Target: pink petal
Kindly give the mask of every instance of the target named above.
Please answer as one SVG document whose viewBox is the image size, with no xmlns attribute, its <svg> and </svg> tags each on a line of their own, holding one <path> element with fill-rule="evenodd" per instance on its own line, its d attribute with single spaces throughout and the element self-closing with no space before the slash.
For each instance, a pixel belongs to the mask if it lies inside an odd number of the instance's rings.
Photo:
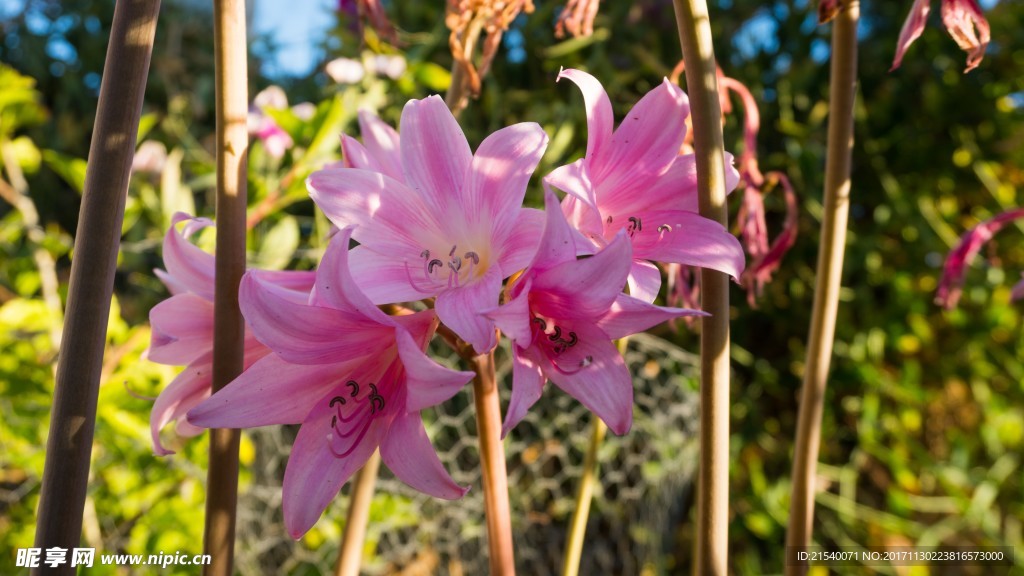
<svg viewBox="0 0 1024 576">
<path fill-rule="evenodd" d="M 550 191 L 550 186 L 568 193 L 563 205 L 563 211 L 570 222 L 584 234 L 599 235 L 604 227 L 601 213 L 598 207 L 596 192 L 584 159 L 580 159 L 570 164 L 559 167 L 543 178 L 543 184 L 546 191 Z"/>
<path fill-rule="evenodd" d="M 1007 224 L 1017 219 L 1024 218 L 1024 208 L 1019 208 L 998 215 L 977 225 L 962 236 L 958 245 L 951 250 L 944 265 L 943 271 L 936 294 L 935 302 L 947 309 L 955 307 L 959 299 L 966 272 L 966 268 L 981 249 L 993 236 Z"/>
<path fill-rule="evenodd" d="M 282 424 L 297 424 L 304 421 L 316 401 L 338 386 L 338 381 L 351 373 L 356 363 L 309 365 L 289 364 L 274 354 L 269 354 L 255 363 L 224 388 L 188 412 L 188 422 L 206 428 L 246 428 Z"/>
<path fill-rule="evenodd" d="M 602 154 L 606 154 L 605 150 L 609 145 L 612 137 L 614 122 L 612 106 L 607 94 L 598 80 L 588 73 L 573 69 L 560 71 L 556 81 L 566 78 L 576 84 L 583 94 L 588 124 L 588 141 L 585 159 L 590 162 L 596 161 Z"/>
<path fill-rule="evenodd" d="M 382 442 L 380 449 L 382 460 L 399 479 L 421 492 L 440 498 L 450 500 L 459 499 L 468 492 L 469 487 L 461 487 L 452 479 L 440 461 L 427 435 L 418 411 L 399 416 L 394 420 Z"/>
<path fill-rule="evenodd" d="M 498 305 L 503 276 L 500 267 L 496 264 L 492 264 L 482 277 L 460 287 L 447 289 L 438 294 L 435 303 L 435 311 L 442 322 L 450 328 L 461 338 L 473 346 L 478 354 L 484 353 L 492 349 L 496 344 L 496 339 L 494 323 L 479 313 L 494 308 Z"/>
<path fill-rule="evenodd" d="M 673 211 L 648 212 L 641 215 L 642 229 L 632 237 L 634 257 L 661 262 L 670 262 L 702 267 L 720 271 L 738 279 L 744 268 L 744 253 L 739 241 L 720 224 L 691 212 Z"/>
<path fill-rule="evenodd" d="M 585 323 L 572 326 L 578 337 L 578 343 L 557 358 L 558 366 L 542 365 L 546 376 L 556 385 L 579 401 L 604 421 L 615 434 L 621 435 L 627 433 L 632 423 L 633 391 L 632 379 L 623 359 L 615 346 L 601 330 Z"/>
<path fill-rule="evenodd" d="M 398 132 L 370 111 L 364 109 L 358 111 L 358 122 L 365 147 L 380 166 L 383 173 L 399 181 L 404 181 L 401 157 L 400 142 Z"/>
<path fill-rule="evenodd" d="M 497 261 L 502 270 L 511 273 L 524 269 L 534 257 L 545 225 L 545 217 L 543 211 L 531 208 L 523 208 L 518 210 L 518 215 L 513 226 L 506 237 L 494 245 L 501 251 Z"/>
<path fill-rule="evenodd" d="M 291 301 L 272 285 L 263 283 L 253 273 L 247 273 L 241 282 L 239 299 L 242 312 L 257 339 L 287 361 L 296 364 L 331 364 L 362 357 L 379 352 L 386 347 L 392 329 L 353 313 L 322 307 L 299 304 Z"/>
<path fill-rule="evenodd" d="M 461 207 L 467 218 L 466 224 L 472 231 L 482 227 L 493 229 L 492 238 L 499 244 L 512 232 L 525 195 L 527 185 L 546 148 L 548 138 L 543 129 L 536 123 L 520 123 L 496 131 L 483 141 L 474 155 L 462 195 Z"/>
<path fill-rule="evenodd" d="M 619 193 L 607 193 L 600 200 L 600 207 L 603 215 L 623 220 L 634 213 L 645 211 L 665 210 L 699 212 L 695 154 L 676 156 L 668 171 L 659 177 L 650 185 L 640 190 L 623 190 Z M 734 156 L 727 152 L 725 156 L 726 189 L 729 194 L 739 185 L 740 175 L 734 165 Z"/>
<path fill-rule="evenodd" d="M 404 329 L 398 329 L 396 335 L 398 353 L 405 370 L 406 378 L 406 411 L 418 414 L 420 410 L 437 405 L 451 398 L 465 386 L 474 376 L 473 372 L 457 371 L 443 367 L 426 356 L 422 349 Z"/>
<path fill-rule="evenodd" d="M 530 269 L 537 271 L 547 270 L 568 262 L 575 262 L 577 254 L 576 240 L 572 229 L 567 221 L 553 192 L 545 190 L 545 222 L 535 256 L 529 266 Z"/>
<path fill-rule="evenodd" d="M 942 20 L 948 31 L 960 48 L 968 52 L 966 72 L 975 68 L 981 63 L 990 39 L 990 28 L 979 7 L 975 0 L 942 0 L 941 8 Z"/>
<path fill-rule="evenodd" d="M 172 223 L 165 236 L 163 256 L 168 275 L 179 285 L 196 294 L 211 301 L 214 299 L 214 256 L 202 250 L 186 239 L 202 228 L 213 225 L 209 219 L 195 218 L 180 212 L 173 216 Z M 180 234 L 176 229 L 175 225 L 180 222 L 188 222 Z"/>
<path fill-rule="evenodd" d="M 472 160 L 472 154 L 463 132 L 442 99 L 436 95 L 420 100 L 410 100 L 403 110 L 401 121 L 401 156 L 405 182 L 421 197 L 423 202 L 436 214 L 447 214 L 451 203 L 460 197 Z"/>
<path fill-rule="evenodd" d="M 685 121 L 690 112 L 687 98 L 680 88 L 665 79 L 662 84 L 647 93 L 633 108 L 615 131 L 607 157 L 604 161 L 588 163 L 591 178 L 598 190 L 599 201 L 604 191 L 614 191 L 662 174 L 670 167 L 676 157 L 686 135 Z"/>
<path fill-rule="evenodd" d="M 623 294 L 618 297 L 608 312 L 597 321 L 597 326 L 611 339 L 617 339 L 641 332 L 668 320 L 680 317 L 710 316 L 706 313 L 698 310 L 660 307 Z"/>
<path fill-rule="evenodd" d="M 352 227 L 347 227 L 340 230 L 331 240 L 317 269 L 315 291 L 313 303 L 371 319 L 382 325 L 393 325 L 391 318 L 374 305 L 370 300 L 357 286 L 349 269 L 349 244 L 352 233 Z"/>
<path fill-rule="evenodd" d="M 189 291 L 187 286 L 183 283 L 178 281 L 172 276 L 162 269 L 153 269 L 154 274 L 167 288 L 171 295 L 177 295 Z"/>
<path fill-rule="evenodd" d="M 890 72 L 898 68 L 901 64 L 903 58 L 907 50 L 910 46 L 923 32 L 930 9 L 930 0 L 915 0 L 910 12 L 902 27 L 897 44 L 897 48 L 893 63 L 890 69 Z"/>
<path fill-rule="evenodd" d="M 493 310 L 483 313 L 486 317 L 494 321 L 495 325 L 512 340 L 523 346 L 528 346 L 532 339 L 531 318 L 529 303 L 529 296 L 532 279 L 525 277 L 518 281 L 523 286 L 516 286 L 517 295 L 505 304 Z"/>
<path fill-rule="evenodd" d="M 343 158 L 343 167 L 350 168 L 363 169 L 383 173 L 383 168 L 364 146 L 355 139 L 345 134 L 341 134 L 341 147 Z"/>
<path fill-rule="evenodd" d="M 533 359 L 530 352 L 513 345 L 513 378 L 511 395 L 502 429 L 502 439 L 524 418 L 528 411 L 539 399 L 542 393 L 545 380 L 538 362 Z"/>
<path fill-rule="evenodd" d="M 444 229 L 434 217 L 438 212 L 429 210 L 418 194 L 402 183 L 379 173 L 357 169 L 325 169 L 313 173 L 306 181 L 310 196 L 330 220 L 339 228 L 355 225 L 353 237 L 362 244 L 377 251 L 390 252 L 415 258 L 426 245 L 433 245 L 432 239 Z"/>
<path fill-rule="evenodd" d="M 350 453 L 343 457 L 336 457 L 328 437 L 334 431 L 330 419 L 336 415 L 336 409 L 328 405 L 335 394 L 333 390 L 318 401 L 301 426 L 290 455 L 283 482 L 282 503 L 286 528 L 291 538 L 299 539 L 315 524 L 325 509 L 337 495 L 341 487 L 366 461 L 377 448 L 387 431 L 388 420 L 380 418 L 374 419 L 360 437 L 360 441 L 354 444 Z"/>
<path fill-rule="evenodd" d="M 399 302 L 413 302 L 436 294 L 436 289 L 433 284 L 418 282 L 414 285 L 410 278 L 421 278 L 424 273 L 422 259 L 396 258 L 393 253 L 382 253 L 369 249 L 365 246 L 358 246 L 349 253 L 350 269 L 359 289 L 375 304 L 385 304 Z"/>
<path fill-rule="evenodd" d="M 150 310 L 151 342 L 147 356 L 150 361 L 172 365 L 185 365 L 213 349 L 213 302 L 191 293 L 184 293 L 172 297 L 156 305 Z"/>
<path fill-rule="evenodd" d="M 407 331 L 421 351 L 426 349 L 434 334 L 438 324 L 438 319 L 433 309 L 427 309 L 411 314 L 398 314 L 391 317 L 394 322 Z"/>
<path fill-rule="evenodd" d="M 199 404 L 209 396 L 212 379 L 212 350 L 208 354 L 189 365 L 159 394 L 151 410 L 150 429 L 154 453 L 160 457 L 175 453 L 163 446 L 160 440 L 160 431 L 169 422 L 180 419 L 191 408 Z"/>
<path fill-rule="evenodd" d="M 250 271 L 258 275 L 260 280 L 265 283 L 272 284 L 285 291 L 295 302 L 307 303 L 316 280 L 316 273 L 312 271 L 268 270 L 254 269 Z"/>
<path fill-rule="evenodd" d="M 539 273 L 534 279 L 532 290 L 534 309 L 542 315 L 557 318 L 592 318 L 604 314 L 624 288 L 632 263 L 631 250 L 628 238 L 623 233 L 618 235 L 612 243 L 591 257 L 567 262 Z"/>
<path fill-rule="evenodd" d="M 645 260 L 640 260 L 634 259 L 632 263 L 627 281 L 630 295 L 648 303 L 653 303 L 659 294 L 662 281 L 660 272 L 658 268 Z"/>
</svg>

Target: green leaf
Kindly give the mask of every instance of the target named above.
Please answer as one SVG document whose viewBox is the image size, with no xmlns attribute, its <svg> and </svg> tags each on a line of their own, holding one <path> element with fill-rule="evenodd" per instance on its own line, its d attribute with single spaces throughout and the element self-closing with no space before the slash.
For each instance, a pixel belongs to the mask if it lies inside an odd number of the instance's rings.
<svg viewBox="0 0 1024 576">
<path fill-rule="evenodd" d="M 33 174 L 38 171 L 42 159 L 40 151 L 29 137 L 25 136 L 21 136 L 11 141 L 8 145 L 10 150 L 15 160 L 25 173 Z"/>
<path fill-rule="evenodd" d="M 182 148 L 175 148 L 168 155 L 161 177 L 161 210 L 164 230 L 169 227 L 174 213 L 180 211 L 195 216 L 195 205 L 191 189 L 181 181 L 181 164 L 184 154 Z"/>
<path fill-rule="evenodd" d="M 451 83 L 451 75 L 448 70 L 438 65 L 431 62 L 426 62 L 412 67 L 412 75 L 417 83 L 425 86 L 431 90 L 437 92 L 443 92 L 447 90 Z"/>
<path fill-rule="evenodd" d="M 137 133 L 137 144 L 141 144 L 150 131 L 157 125 L 159 118 L 156 113 L 149 113 L 141 116 Z"/>
<path fill-rule="evenodd" d="M 273 226 L 263 238 L 255 263 L 257 267 L 270 270 L 279 270 L 287 266 L 293 257 L 299 244 L 300 236 L 299 227 L 295 218 L 291 216 L 285 216 Z"/>
<path fill-rule="evenodd" d="M 76 158 L 62 154 L 52 150 L 42 150 L 42 158 L 46 165 L 71 186 L 80 194 L 83 192 L 85 179 L 87 162 L 83 159 Z"/>
</svg>

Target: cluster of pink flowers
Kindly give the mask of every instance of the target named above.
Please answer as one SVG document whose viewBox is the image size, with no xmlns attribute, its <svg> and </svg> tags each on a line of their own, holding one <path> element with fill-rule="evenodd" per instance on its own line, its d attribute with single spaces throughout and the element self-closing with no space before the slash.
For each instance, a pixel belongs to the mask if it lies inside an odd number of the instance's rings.
<svg viewBox="0 0 1024 576">
<path fill-rule="evenodd" d="M 410 101 L 402 112 L 400 133 L 369 113 L 359 114 L 362 142 L 342 135 L 343 162 L 313 173 L 306 184 L 315 203 L 338 228 L 315 272 L 248 271 L 238 294 L 247 326 L 245 372 L 211 397 L 213 260 L 186 239 L 210 221 L 178 215 L 164 245 L 167 272 L 158 272 L 174 296 L 153 309 L 150 360 L 189 366 L 158 398 L 151 421 L 155 451 L 166 455 L 158 434 L 173 419 L 184 434 L 206 427 L 241 428 L 277 424 L 301 424 L 284 478 L 283 503 L 287 531 L 297 539 L 311 527 L 348 478 L 379 448 L 383 461 L 402 481 L 428 494 L 452 500 L 466 493 L 443 468 L 425 433 L 420 411 L 450 399 L 471 379 L 472 373 L 445 369 L 424 353 L 440 322 L 481 355 L 493 350 L 501 333 L 510 339 L 513 362 L 512 394 L 502 430 L 506 435 L 539 398 L 547 379 L 586 405 L 617 434 L 627 433 L 632 421 L 632 379 L 613 341 L 676 317 L 703 315 L 699 310 L 655 306 L 662 278 L 654 262 L 707 267 L 740 278 L 745 267 L 742 246 L 724 227 L 696 214 L 696 179 L 693 156 L 679 155 L 689 111 L 685 93 L 667 81 L 645 94 L 616 129 L 610 100 L 597 80 L 584 72 L 569 70 L 560 73 L 583 91 L 589 129 L 586 156 L 543 177 L 545 210 L 522 207 L 527 188 L 549 140 L 537 123 L 518 123 L 491 134 L 473 152 L 455 119 L 439 96 Z M 402 304 L 392 316 L 380 310 L 385 304 Z M 729 164 L 730 184 L 738 183 L 738 172 Z M 559 203 L 554 188 L 568 195 Z"/>
</svg>

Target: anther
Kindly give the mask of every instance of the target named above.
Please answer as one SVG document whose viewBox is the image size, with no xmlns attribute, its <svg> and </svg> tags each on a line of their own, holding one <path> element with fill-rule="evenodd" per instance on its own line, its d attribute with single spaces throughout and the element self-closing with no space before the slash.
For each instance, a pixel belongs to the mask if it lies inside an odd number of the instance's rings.
<svg viewBox="0 0 1024 576">
<path fill-rule="evenodd" d="M 470 251 L 466 253 L 465 252 L 464 258 L 472 260 L 474 264 L 479 264 L 479 256 L 474 252 Z"/>
<path fill-rule="evenodd" d="M 661 233 L 665 232 L 669 232 L 673 229 L 670 225 L 666 224 L 661 224 L 663 225 L 659 225 L 658 230 Z"/>
<path fill-rule="evenodd" d="M 632 228 L 637 232 L 642 231 L 642 223 L 640 218 L 632 216 L 627 219 L 632 224 Z"/>
<path fill-rule="evenodd" d="M 454 257 L 457 248 L 456 244 L 455 246 L 454 244 L 449 254 L 450 257 Z"/>
<path fill-rule="evenodd" d="M 339 396 L 334 396 L 336 397 L 332 398 L 329 404 L 330 407 L 334 407 L 335 405 L 339 403 L 343 405 L 346 404 L 346 400 L 343 397 Z"/>
<path fill-rule="evenodd" d="M 359 385 L 355 380 L 350 380 L 345 384 L 352 389 L 351 396 L 353 398 L 357 396 L 359 392 Z"/>
<path fill-rule="evenodd" d="M 427 259 L 429 259 L 430 253 L 431 252 L 427 249 L 426 249 L 422 252 L 421 252 L 420 256 L 426 260 Z"/>
<path fill-rule="evenodd" d="M 567 347 L 572 347 L 576 345 L 578 341 L 577 336 L 575 332 L 569 332 L 569 340 L 564 342 Z"/>
<path fill-rule="evenodd" d="M 556 325 L 555 324 L 553 334 L 549 335 L 549 340 L 553 341 L 557 341 L 561 340 L 561 329 Z"/>
<path fill-rule="evenodd" d="M 609 215 L 606 220 L 607 223 L 610 224 L 613 222 L 613 216 Z"/>
<path fill-rule="evenodd" d="M 433 273 L 434 269 L 437 267 L 443 266 L 443 262 L 438 259 L 433 259 L 428 263 L 427 267 L 428 273 Z"/>
</svg>

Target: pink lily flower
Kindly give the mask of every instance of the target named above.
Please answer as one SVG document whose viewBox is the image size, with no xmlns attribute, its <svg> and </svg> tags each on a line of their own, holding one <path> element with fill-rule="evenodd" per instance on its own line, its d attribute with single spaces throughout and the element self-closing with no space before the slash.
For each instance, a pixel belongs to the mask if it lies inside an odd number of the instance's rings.
<svg viewBox="0 0 1024 576">
<path fill-rule="evenodd" d="M 967 266 L 989 240 L 1006 225 L 1017 219 L 1024 218 L 1024 208 L 1019 208 L 998 215 L 977 225 L 962 236 L 958 245 L 951 250 L 944 265 L 943 271 L 936 294 L 935 302 L 947 309 L 951 309 L 956 306 L 962 292 L 962 287 Z M 1017 299 L 1023 289 L 1019 283 L 1014 289 L 1013 299 Z"/>
<path fill-rule="evenodd" d="M 438 323 L 432 310 L 404 316 L 389 316 L 376 307 L 356 286 L 349 269 L 348 247 L 352 229 L 344 228 L 332 240 L 316 274 L 316 282 L 309 303 L 296 302 L 257 271 L 245 274 L 240 291 L 241 309 L 257 338 L 274 351 L 188 414 L 189 422 L 204 427 L 244 428 L 269 425 L 302 423 L 284 474 L 283 507 L 287 531 L 296 540 L 310 529 L 342 486 L 379 446 L 384 463 L 403 481 L 422 492 L 445 499 L 459 499 L 469 489 L 458 486 L 447 473 L 427 438 L 419 412 L 453 397 L 474 374 L 450 370 L 433 362 L 423 352 Z"/>
<path fill-rule="evenodd" d="M 943 24 L 960 48 L 968 53 L 965 73 L 971 71 L 981 63 L 990 39 L 990 28 L 976 0 L 941 0 L 941 12 Z M 897 69 L 910 45 L 923 33 L 930 10 L 931 0 L 915 0 L 910 12 L 902 28 L 897 44 L 897 51 L 890 71 Z"/>
<path fill-rule="evenodd" d="M 591 257 L 577 260 L 576 236 L 562 212 L 553 192 L 546 193 L 546 223 L 537 253 L 524 274 L 511 286 L 508 303 L 487 313 L 513 342 L 513 390 L 503 426 L 503 436 L 522 419 L 529 408 L 538 400 L 547 379 L 578 400 L 608 424 L 613 432 L 620 435 L 628 432 L 632 421 L 632 378 L 621 355 L 612 341 L 641 331 L 671 318 L 707 315 L 701 311 L 659 307 L 626 295 L 623 291 L 632 263 L 632 247 L 625 230 L 620 230 L 612 241 Z"/>
<path fill-rule="evenodd" d="M 340 140 L 343 156 L 342 167 L 369 170 L 383 174 L 404 183 L 399 135 L 397 131 L 371 112 L 361 109 L 358 113 L 358 122 L 363 143 L 343 133 Z"/>
<path fill-rule="evenodd" d="M 154 271 L 173 295 L 150 310 L 151 342 L 145 356 L 151 361 L 163 364 L 188 366 L 158 396 L 151 411 L 150 428 L 154 453 L 161 456 L 172 454 L 160 441 L 160 430 L 170 422 L 176 421 L 176 432 L 183 437 L 194 436 L 203 430 L 188 423 L 184 417 L 188 410 L 210 396 L 212 383 L 214 303 L 214 257 L 188 241 L 189 237 L 214 223 L 207 218 L 195 218 L 183 213 L 176 213 L 172 219 L 172 224 L 165 236 L 163 247 L 164 262 L 167 269 Z M 294 300 L 304 301 L 313 287 L 313 272 L 264 272 L 265 279 L 280 287 L 281 293 Z M 244 344 L 244 366 L 248 367 L 271 351 L 258 342 L 247 329 Z M 185 222 L 180 233 L 175 225 Z"/>
<path fill-rule="evenodd" d="M 695 157 L 677 155 L 686 135 L 685 122 L 689 109 L 685 93 L 667 80 L 644 96 L 627 115 L 627 119 L 614 131 L 611 103 L 601 84 L 592 75 L 572 69 L 562 71 L 558 78 L 568 78 L 583 91 L 587 115 L 589 137 L 585 157 L 557 169 L 543 179 L 545 186 L 553 186 L 570 194 L 563 203 L 563 210 L 571 223 L 599 248 L 607 245 L 624 229 L 632 246 L 633 261 L 628 280 L 631 295 L 652 303 L 661 287 L 660 271 L 648 261 L 672 262 L 709 268 L 727 273 L 738 279 L 744 268 L 743 250 L 737 239 L 718 223 L 697 214 Z M 740 180 L 729 156 L 726 167 L 727 190 L 734 189 Z"/>
<path fill-rule="evenodd" d="M 326 169 L 313 173 L 307 182 L 311 197 L 338 228 L 356 224 L 353 236 L 361 245 L 351 253 L 353 273 L 359 285 L 376 304 L 415 301 L 436 295 L 435 310 L 441 320 L 480 354 L 496 346 L 495 324 L 477 311 L 497 307 L 503 279 L 523 268 L 533 255 L 544 219 L 540 210 L 521 208 L 527 184 L 546 147 L 547 136 L 537 123 L 521 123 L 499 130 L 485 139 L 474 155 L 458 125 L 441 98 L 434 96 L 409 102 L 402 112 L 400 148 L 402 181 L 367 169 Z"/>
</svg>

